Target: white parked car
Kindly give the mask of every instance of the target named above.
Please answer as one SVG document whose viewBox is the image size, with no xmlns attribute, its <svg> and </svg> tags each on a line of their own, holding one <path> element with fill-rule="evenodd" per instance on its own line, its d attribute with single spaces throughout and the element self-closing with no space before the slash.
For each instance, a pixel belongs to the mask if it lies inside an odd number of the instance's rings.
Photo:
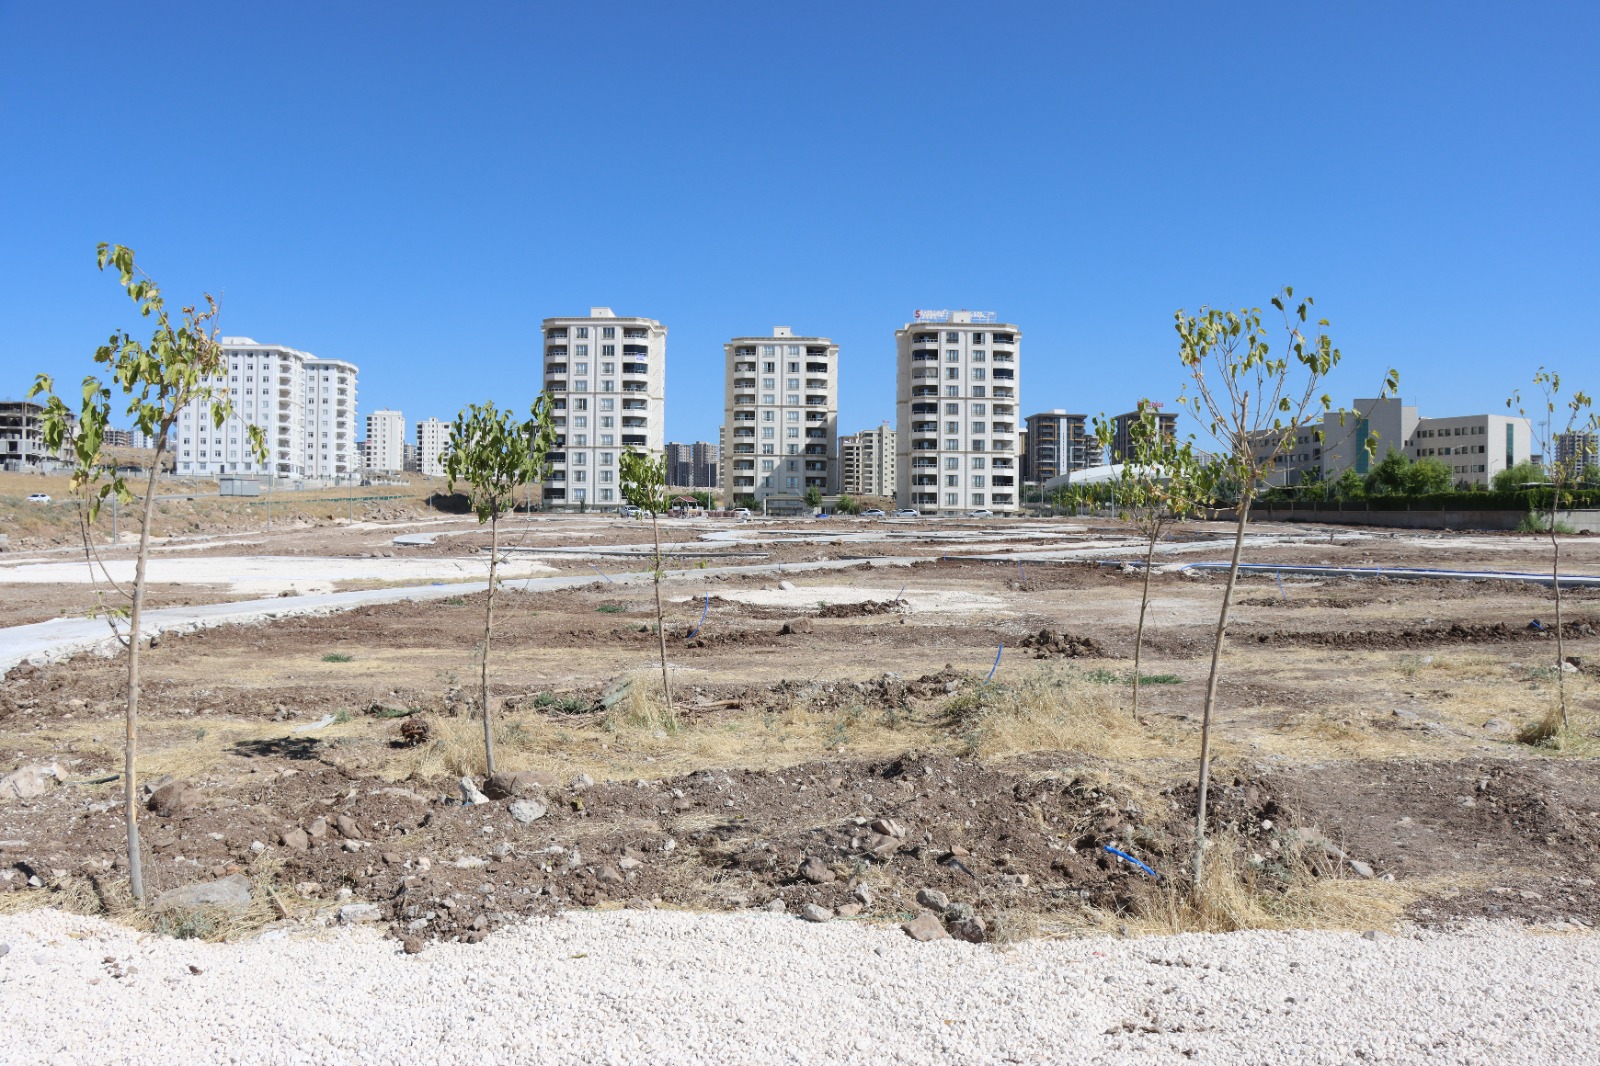
<svg viewBox="0 0 1600 1066">
<path fill-rule="evenodd" d="M 879 518 L 886 517 L 886 513 L 881 509 L 875 508 L 871 508 L 860 512 L 860 517 L 867 518 Z"/>
<path fill-rule="evenodd" d="M 751 519 L 753 516 L 750 508 L 738 507 L 733 510 L 733 514 L 736 519 L 740 521 Z"/>
<path fill-rule="evenodd" d="M 895 517 L 902 518 L 916 518 L 920 517 L 920 513 L 917 509 L 911 508 L 900 508 L 895 513 Z"/>
<path fill-rule="evenodd" d="M 978 508 L 969 512 L 966 517 L 975 519 L 992 518 L 994 513 L 990 510 L 985 508 Z"/>
<path fill-rule="evenodd" d="M 31 494 L 27 497 L 27 501 L 31 503 L 42 504 L 47 504 L 51 502 L 51 498 L 48 494 L 40 492 Z"/>
</svg>

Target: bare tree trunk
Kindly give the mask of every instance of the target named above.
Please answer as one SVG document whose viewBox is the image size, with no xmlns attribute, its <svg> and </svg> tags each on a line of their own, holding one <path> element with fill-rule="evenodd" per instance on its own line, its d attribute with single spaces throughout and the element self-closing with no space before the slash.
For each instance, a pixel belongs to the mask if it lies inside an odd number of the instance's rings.
<svg viewBox="0 0 1600 1066">
<path fill-rule="evenodd" d="M 1142 646 L 1142 635 L 1146 614 L 1154 552 L 1159 535 L 1159 530 L 1151 538 L 1145 561 L 1142 592 L 1139 616 L 1136 630 L 1135 653 L 1133 668 L 1133 716 L 1136 723 L 1140 722 L 1138 709 L 1140 685 L 1140 666 Z"/>
<path fill-rule="evenodd" d="M 669 715 L 672 711 L 672 701 L 668 669 L 660 588 L 662 572 L 662 559 L 656 513 L 652 510 L 652 527 L 655 549 L 654 593 L 658 635 L 660 650 L 663 687 L 666 710 Z"/>
<path fill-rule="evenodd" d="M 145 898 L 138 824 L 137 725 L 140 694 L 140 638 L 146 567 L 165 432 L 159 438 L 146 489 L 130 616 L 128 686 L 125 731 L 125 800 L 124 804 L 131 893 L 141 904 Z"/>
<path fill-rule="evenodd" d="M 1564 735 L 1568 729 L 1568 711 L 1565 687 L 1565 672 L 1564 641 L 1562 629 L 1562 604 L 1559 577 L 1559 542 L 1556 525 L 1556 517 L 1560 485 L 1558 481 L 1551 504 L 1549 529 L 1553 552 L 1552 573 L 1555 598 L 1555 625 L 1557 649 L 1557 677 L 1561 727 Z"/>
<path fill-rule="evenodd" d="M 1192 892 L 1197 901 L 1202 892 L 1203 852 L 1204 847 L 1210 761 L 1210 734 L 1220 669 L 1220 658 L 1225 640 L 1231 599 L 1236 583 L 1253 486 L 1247 485 L 1241 496 L 1235 539 L 1224 597 L 1214 637 L 1214 643 L 1203 713 L 1196 827 Z"/>
<path fill-rule="evenodd" d="M 488 681 L 488 669 L 493 618 L 493 605 L 495 589 L 498 552 L 498 511 L 491 513 L 491 556 L 489 570 L 489 581 L 486 600 L 486 614 L 481 673 L 480 695 L 486 755 L 487 774 L 494 775 L 495 769 Z"/>
</svg>

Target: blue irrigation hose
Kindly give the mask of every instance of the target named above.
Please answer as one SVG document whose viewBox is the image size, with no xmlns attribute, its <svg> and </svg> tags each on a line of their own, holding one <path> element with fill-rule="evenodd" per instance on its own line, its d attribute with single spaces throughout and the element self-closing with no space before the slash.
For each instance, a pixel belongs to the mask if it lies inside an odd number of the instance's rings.
<svg viewBox="0 0 1600 1066">
<path fill-rule="evenodd" d="M 1017 564 L 1021 578 L 1021 582 L 1025 584 L 1027 581 L 1025 570 L 1020 559 L 1018 559 Z"/>
<path fill-rule="evenodd" d="M 1003 652 L 1003 642 L 998 648 L 994 663 L 986 679 L 986 683 L 992 679 L 1000 663 Z"/>
<path fill-rule="evenodd" d="M 709 610 L 709 592 L 706 592 L 705 603 L 701 618 L 697 623 L 693 630 L 687 635 L 686 639 L 692 639 L 699 631 L 703 625 Z"/>
<path fill-rule="evenodd" d="M 896 599 L 895 597 L 896 602 L 903 600 L 903 595 L 905 590 L 905 586 L 902 586 L 901 590 L 897 594 Z"/>
<path fill-rule="evenodd" d="M 1154 878 L 1160 880 L 1161 876 L 1156 871 L 1146 864 L 1111 845 L 1104 845 L 1104 850 L 1138 867 Z"/>
<path fill-rule="evenodd" d="M 590 566 L 602 577 L 609 583 L 613 581 L 611 578 L 598 568 L 595 564 L 591 563 Z"/>
</svg>

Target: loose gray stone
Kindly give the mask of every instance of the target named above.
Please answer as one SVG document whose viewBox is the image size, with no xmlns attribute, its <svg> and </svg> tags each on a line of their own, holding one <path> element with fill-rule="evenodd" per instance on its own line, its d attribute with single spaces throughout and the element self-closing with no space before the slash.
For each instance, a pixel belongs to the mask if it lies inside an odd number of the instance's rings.
<svg viewBox="0 0 1600 1066">
<path fill-rule="evenodd" d="M 1370 879 L 1374 877 L 1374 870 L 1367 864 L 1358 860 L 1350 859 L 1348 863 L 1352 871 L 1360 877 L 1364 879 Z"/>
<path fill-rule="evenodd" d="M 0 799 L 31 799 L 43 794 L 49 788 L 60 783 L 62 774 L 58 766 L 52 763 L 26 765 L 0 779 Z"/>
<path fill-rule="evenodd" d="M 307 851 L 310 844 L 310 838 L 306 832 L 299 828 L 294 828 L 280 834 L 280 842 L 285 846 L 297 851 Z"/>
<path fill-rule="evenodd" d="M 974 916 L 957 921 L 953 921 L 948 924 L 948 931 L 953 938 L 972 943 L 983 943 L 986 939 L 986 926 L 981 918 Z"/>
<path fill-rule="evenodd" d="M 814 884 L 823 884 L 833 882 L 836 878 L 835 874 L 820 857 L 810 856 L 803 861 L 799 868 L 799 876 Z"/>
<path fill-rule="evenodd" d="M 335 825 L 340 835 L 348 839 L 357 840 L 362 839 L 362 833 L 356 820 L 346 815 L 338 815 L 335 820 Z"/>
<path fill-rule="evenodd" d="M 241 910 L 249 906 L 251 898 L 251 887 L 249 879 L 241 874 L 235 874 L 218 880 L 187 885 L 169 891 L 157 897 L 152 906 L 154 910 L 213 908 L 228 910 Z"/>
<path fill-rule="evenodd" d="M 764 905 L 764 909 L 769 912 L 776 913 L 784 913 L 787 909 L 786 902 L 780 898 L 775 898 Z"/>
<path fill-rule="evenodd" d="M 800 917 L 804 920 L 817 923 L 829 921 L 833 916 L 833 912 L 829 909 L 814 903 L 807 903 L 801 908 Z"/>
<path fill-rule="evenodd" d="M 172 816 L 194 808 L 200 801 L 200 794 L 183 781 L 173 781 L 161 786 L 154 791 L 147 802 L 147 808 L 158 815 Z"/>
<path fill-rule="evenodd" d="M 459 782 L 464 805 L 479 805 L 489 802 L 488 798 L 480 791 L 470 777 L 464 775 Z"/>
<path fill-rule="evenodd" d="M 557 782 L 551 775 L 535 771 L 499 771 L 489 777 L 482 791 L 491 799 L 507 799 L 537 796 L 545 789 L 557 787 Z"/>
<path fill-rule="evenodd" d="M 535 799 L 519 799 L 511 803 L 508 808 L 508 812 L 515 821 L 522 824 L 529 824 L 545 816 L 547 812 L 547 806 Z"/>
<path fill-rule="evenodd" d="M 857 883 L 852 890 L 852 896 L 865 907 L 871 907 L 874 902 L 874 894 L 870 886 L 867 882 L 862 881 Z"/>
<path fill-rule="evenodd" d="M 972 905 L 964 902 L 951 902 L 943 913 L 947 922 L 951 923 L 964 921 L 973 917 L 975 913 Z"/>
<path fill-rule="evenodd" d="M 339 924 L 349 924 L 378 921 L 381 917 L 380 909 L 375 903 L 357 903 L 341 906 L 337 912 Z"/>
<path fill-rule="evenodd" d="M 924 888 L 917 893 L 916 899 L 918 903 L 937 913 L 943 914 L 949 908 L 950 902 L 946 894 L 936 889 Z"/>
</svg>

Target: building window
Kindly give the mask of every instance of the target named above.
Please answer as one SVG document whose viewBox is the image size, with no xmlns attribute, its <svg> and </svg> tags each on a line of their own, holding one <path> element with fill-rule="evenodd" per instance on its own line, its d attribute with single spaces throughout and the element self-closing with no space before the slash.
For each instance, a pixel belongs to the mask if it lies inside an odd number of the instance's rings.
<svg viewBox="0 0 1600 1066">
<path fill-rule="evenodd" d="M 959 504 L 959 493 L 945 493 L 945 505 L 953 507 Z"/>
</svg>

